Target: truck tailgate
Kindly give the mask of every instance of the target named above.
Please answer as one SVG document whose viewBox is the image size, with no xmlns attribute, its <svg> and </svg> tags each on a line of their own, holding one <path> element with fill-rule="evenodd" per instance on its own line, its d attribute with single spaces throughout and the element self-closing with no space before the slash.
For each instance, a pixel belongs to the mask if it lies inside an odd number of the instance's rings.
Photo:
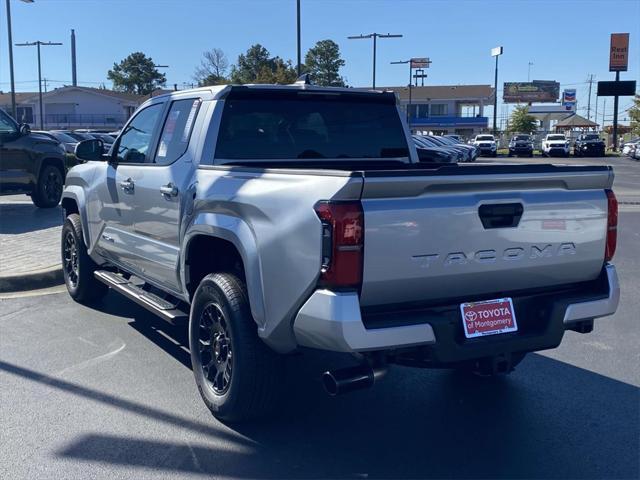
<svg viewBox="0 0 640 480">
<path fill-rule="evenodd" d="M 422 302 L 437 303 L 456 298 L 474 299 L 490 294 L 567 284 L 595 279 L 603 268 L 607 223 L 607 198 L 604 190 L 612 186 L 613 174 L 609 167 L 566 167 L 538 166 L 527 169 L 522 166 L 493 166 L 475 165 L 433 172 L 366 172 L 361 199 L 365 220 L 363 283 L 361 293 L 361 305 L 368 306 Z"/>
</svg>

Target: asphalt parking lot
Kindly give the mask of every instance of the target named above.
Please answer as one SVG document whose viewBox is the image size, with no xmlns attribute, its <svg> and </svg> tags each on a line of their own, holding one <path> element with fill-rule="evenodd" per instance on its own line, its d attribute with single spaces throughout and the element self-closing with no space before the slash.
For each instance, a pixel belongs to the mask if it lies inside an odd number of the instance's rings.
<svg viewBox="0 0 640 480">
<path fill-rule="evenodd" d="M 313 353 L 288 360 L 286 400 L 274 418 L 252 424 L 225 425 L 214 419 L 201 401 L 193 380 L 185 330 L 166 324 L 112 291 L 95 309 L 75 304 L 62 288 L 3 297 L 0 306 L 0 479 L 38 478 L 185 478 L 189 477 L 250 478 L 640 478 L 640 317 L 640 163 L 621 158 L 609 159 L 566 159 L 566 163 L 612 163 L 617 174 L 615 188 L 622 202 L 616 263 L 622 288 L 622 301 L 615 316 L 599 320 L 589 336 L 568 331 L 560 348 L 528 356 L 510 377 L 494 379 L 472 378 L 444 370 L 418 370 L 396 367 L 373 389 L 335 398 L 325 396 L 318 375 L 329 366 L 342 364 L 343 357 Z"/>
</svg>

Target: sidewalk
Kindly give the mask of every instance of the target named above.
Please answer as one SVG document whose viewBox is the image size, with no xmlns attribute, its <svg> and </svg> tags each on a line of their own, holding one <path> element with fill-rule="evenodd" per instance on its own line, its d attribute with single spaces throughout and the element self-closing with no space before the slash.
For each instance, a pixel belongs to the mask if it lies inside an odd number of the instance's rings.
<svg viewBox="0 0 640 480">
<path fill-rule="evenodd" d="M 62 272 L 60 258 L 60 241 L 62 218 L 62 208 L 40 209 L 35 207 L 27 195 L 16 195 L 14 196 L 0 196 L 0 292 L 33 289 L 62 283 Z"/>
</svg>

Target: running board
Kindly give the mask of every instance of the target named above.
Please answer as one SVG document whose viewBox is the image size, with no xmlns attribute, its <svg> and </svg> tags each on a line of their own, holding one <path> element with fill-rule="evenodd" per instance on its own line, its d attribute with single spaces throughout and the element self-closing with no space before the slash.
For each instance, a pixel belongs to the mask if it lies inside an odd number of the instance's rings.
<svg viewBox="0 0 640 480">
<path fill-rule="evenodd" d="M 172 303 L 131 283 L 121 275 L 113 272 L 102 270 L 94 271 L 94 277 L 109 287 L 116 291 L 165 320 L 173 324 L 179 323 L 188 319 L 188 314 L 178 308 Z"/>
</svg>

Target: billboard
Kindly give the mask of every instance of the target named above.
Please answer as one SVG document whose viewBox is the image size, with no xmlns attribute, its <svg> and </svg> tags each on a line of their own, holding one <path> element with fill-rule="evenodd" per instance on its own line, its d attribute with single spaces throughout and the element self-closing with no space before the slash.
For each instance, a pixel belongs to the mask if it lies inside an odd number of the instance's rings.
<svg viewBox="0 0 640 480">
<path fill-rule="evenodd" d="M 610 54 L 609 71 L 627 71 L 628 67 L 628 62 L 629 54 L 628 56 L 629 44 L 629 33 L 611 33 L 610 48 Z"/>
<path fill-rule="evenodd" d="M 567 110 L 573 110 L 576 105 L 576 89 L 565 89 L 563 92 L 562 103 L 563 107 Z"/>
<path fill-rule="evenodd" d="M 431 62 L 429 58 L 411 58 L 410 63 L 411 61 L 411 68 L 414 69 L 423 68 L 427 68 L 429 67 Z"/>
<path fill-rule="evenodd" d="M 535 80 L 531 82 L 505 82 L 503 89 L 503 103 L 553 102 L 557 102 L 559 97 L 560 83 L 553 81 L 545 81 Z"/>
</svg>

